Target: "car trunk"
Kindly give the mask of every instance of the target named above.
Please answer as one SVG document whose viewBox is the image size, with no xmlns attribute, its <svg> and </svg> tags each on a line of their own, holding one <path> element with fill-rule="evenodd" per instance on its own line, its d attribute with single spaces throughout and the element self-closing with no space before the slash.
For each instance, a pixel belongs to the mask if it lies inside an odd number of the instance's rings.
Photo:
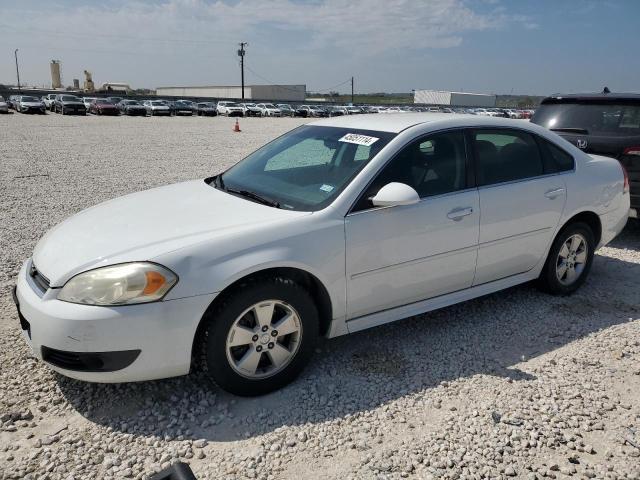
<svg viewBox="0 0 640 480">
<path fill-rule="evenodd" d="M 636 209 L 640 208 L 640 101 L 635 98 L 627 98 L 599 96 L 595 98 L 555 98 L 545 99 L 530 121 L 550 129 L 587 153 L 609 156 L 618 159 L 627 171 L 629 177 L 631 198 L 631 206 Z"/>
<path fill-rule="evenodd" d="M 608 156 L 615 158 L 623 165 L 628 174 L 630 186 L 631 200 L 631 206 L 634 208 L 640 208 L 640 136 L 618 136 L 590 134 L 591 135 L 556 132 L 562 137 L 587 153 Z M 630 152 L 637 152 L 634 154 L 627 154 Z"/>
</svg>

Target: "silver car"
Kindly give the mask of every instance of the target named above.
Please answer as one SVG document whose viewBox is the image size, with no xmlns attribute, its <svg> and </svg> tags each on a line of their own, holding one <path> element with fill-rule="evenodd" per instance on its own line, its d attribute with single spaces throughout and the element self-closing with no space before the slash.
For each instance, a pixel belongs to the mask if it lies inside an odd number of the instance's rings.
<svg viewBox="0 0 640 480">
<path fill-rule="evenodd" d="M 142 103 L 145 108 L 147 116 L 156 116 L 163 115 L 170 116 L 172 112 L 170 107 L 165 101 L 161 100 L 146 100 Z"/>
<path fill-rule="evenodd" d="M 24 113 L 35 113 L 46 114 L 46 107 L 44 103 L 39 97 L 23 95 L 18 97 L 15 104 L 17 112 Z"/>
<path fill-rule="evenodd" d="M 8 105 L 2 96 L 0 96 L 0 112 L 3 113 L 8 113 Z"/>
</svg>

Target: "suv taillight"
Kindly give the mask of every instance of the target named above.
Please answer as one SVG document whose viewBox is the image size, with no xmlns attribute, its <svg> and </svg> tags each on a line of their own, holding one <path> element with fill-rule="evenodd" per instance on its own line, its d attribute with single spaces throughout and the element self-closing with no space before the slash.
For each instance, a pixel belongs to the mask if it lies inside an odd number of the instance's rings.
<svg viewBox="0 0 640 480">
<path fill-rule="evenodd" d="M 630 188 L 629 179 L 628 173 L 624 165 L 620 164 L 621 167 L 623 172 L 623 193 L 629 193 Z"/>
<path fill-rule="evenodd" d="M 629 155 L 640 156 L 640 146 L 634 146 L 632 147 L 628 147 L 624 149 L 623 155 Z"/>
</svg>

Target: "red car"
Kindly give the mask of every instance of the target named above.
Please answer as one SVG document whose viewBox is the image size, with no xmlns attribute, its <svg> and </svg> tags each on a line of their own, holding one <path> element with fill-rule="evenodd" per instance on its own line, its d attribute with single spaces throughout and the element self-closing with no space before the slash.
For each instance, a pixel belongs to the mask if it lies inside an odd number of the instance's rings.
<svg viewBox="0 0 640 480">
<path fill-rule="evenodd" d="M 116 105 L 115 105 L 108 100 L 104 98 L 96 98 L 90 103 L 88 112 L 97 115 L 113 115 L 117 116 L 120 112 Z"/>
</svg>

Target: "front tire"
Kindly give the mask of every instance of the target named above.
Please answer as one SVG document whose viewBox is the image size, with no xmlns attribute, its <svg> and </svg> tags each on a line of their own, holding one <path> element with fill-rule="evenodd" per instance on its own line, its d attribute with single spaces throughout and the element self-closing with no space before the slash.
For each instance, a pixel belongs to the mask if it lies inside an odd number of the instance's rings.
<svg viewBox="0 0 640 480">
<path fill-rule="evenodd" d="M 228 392 L 243 396 L 255 396 L 265 394 L 278 389 L 293 381 L 306 365 L 313 352 L 318 336 L 319 317 L 314 301 L 306 289 L 289 279 L 281 277 L 263 277 L 248 281 L 233 291 L 220 303 L 205 314 L 196 347 L 199 363 L 216 384 Z"/>
<path fill-rule="evenodd" d="M 593 232 L 587 224 L 580 222 L 576 222 L 565 227 L 557 236 L 552 245 L 545 265 L 538 279 L 538 285 L 543 291 L 556 295 L 569 295 L 573 293 L 584 283 L 592 266 L 596 244 Z"/>
</svg>

